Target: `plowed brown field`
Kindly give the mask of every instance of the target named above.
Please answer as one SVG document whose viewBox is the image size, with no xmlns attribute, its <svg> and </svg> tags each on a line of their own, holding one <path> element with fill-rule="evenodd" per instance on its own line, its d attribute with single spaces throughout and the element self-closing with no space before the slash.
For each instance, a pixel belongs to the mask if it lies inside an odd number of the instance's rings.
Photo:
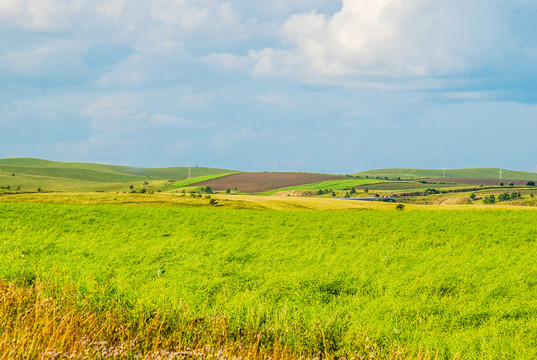
<svg viewBox="0 0 537 360">
<path fill-rule="evenodd" d="M 240 191 L 248 193 L 257 193 L 287 187 L 308 184 L 330 180 L 345 179 L 346 177 L 342 176 L 321 174 L 305 173 L 279 172 L 275 173 L 243 173 L 235 174 L 194 184 L 196 186 L 208 186 L 215 190 L 224 190 L 228 189 L 235 190 L 235 188 Z"/>
</svg>

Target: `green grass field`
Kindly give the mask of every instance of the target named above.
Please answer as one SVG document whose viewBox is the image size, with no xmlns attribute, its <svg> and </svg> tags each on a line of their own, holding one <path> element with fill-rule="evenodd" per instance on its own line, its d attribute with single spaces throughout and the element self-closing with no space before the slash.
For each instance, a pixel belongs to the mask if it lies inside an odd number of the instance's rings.
<svg viewBox="0 0 537 360">
<path fill-rule="evenodd" d="M 5 187 L 9 186 L 13 189 L 19 188 L 23 191 L 35 191 L 39 188 L 46 191 L 121 191 L 129 189 L 130 185 L 141 187 L 145 181 L 151 184 L 150 188 L 167 188 L 167 180 L 186 180 L 188 173 L 188 167 L 152 168 L 142 168 L 84 163 L 68 163 L 29 158 L 19 158 L 15 159 L 0 159 L 0 186 Z M 206 179 L 212 176 L 224 175 L 237 172 L 232 170 L 208 168 L 204 167 L 191 167 L 192 176 Z"/>
<path fill-rule="evenodd" d="M 249 209 L 240 197 L 228 202 L 219 197 L 221 206 L 210 207 L 207 200 L 160 195 L 73 195 L 36 194 L 27 196 L 0 196 L 0 278 L 28 287 L 32 284 L 51 284 L 72 286 L 74 290 L 68 294 L 56 293 L 89 311 L 113 317 L 118 310 L 131 322 L 139 323 L 148 314 L 161 313 L 167 324 L 185 324 L 179 344 L 192 347 L 214 346 L 225 337 L 232 344 L 257 342 L 258 347 L 265 349 L 282 345 L 297 356 L 316 357 L 373 355 L 377 358 L 395 358 L 394 349 L 403 353 L 399 358 L 427 358 L 426 354 L 441 359 L 528 359 L 537 357 L 537 283 L 535 211 L 519 211 L 497 207 L 440 211 L 436 208 L 409 206 L 403 211 L 396 211 L 394 204 L 358 204 L 339 201 L 357 208 L 337 211 L 315 211 L 297 206 L 291 211 Z M 329 199 L 297 199 L 295 204 L 332 204 L 338 201 Z M 226 319 L 216 333 L 210 331 L 213 319 Z M 5 332 L 6 322 L 0 321 L 0 333 Z M 261 197 L 260 204 L 276 201 Z M 171 350 L 173 344 L 164 342 L 162 346 Z"/>
<path fill-rule="evenodd" d="M 408 179 L 429 178 L 443 178 L 443 170 L 419 169 L 402 169 L 383 169 L 371 170 L 357 173 L 358 176 L 365 177 L 382 177 Z M 478 178 L 497 179 L 499 175 L 499 168 L 469 168 L 467 169 L 447 169 L 444 175 L 448 178 Z M 537 179 L 537 173 L 520 171 L 516 171 L 503 169 L 503 179 L 520 180 L 533 180 Z"/>
</svg>

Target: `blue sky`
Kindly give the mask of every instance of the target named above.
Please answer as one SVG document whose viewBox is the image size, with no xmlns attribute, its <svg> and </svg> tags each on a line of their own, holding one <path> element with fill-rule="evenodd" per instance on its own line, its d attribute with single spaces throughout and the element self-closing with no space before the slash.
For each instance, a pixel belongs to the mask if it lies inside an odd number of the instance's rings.
<svg viewBox="0 0 537 360">
<path fill-rule="evenodd" d="M 0 157 L 35 157 L 64 161 L 84 161 L 149 167 L 195 165 L 250 170 L 310 171 L 340 173 L 387 167 L 455 168 L 466 167 L 492 167 L 536 171 L 537 89 L 537 2 L 533 0 L 323 0 L 230 1 L 200 0 L 0 0 Z"/>
</svg>

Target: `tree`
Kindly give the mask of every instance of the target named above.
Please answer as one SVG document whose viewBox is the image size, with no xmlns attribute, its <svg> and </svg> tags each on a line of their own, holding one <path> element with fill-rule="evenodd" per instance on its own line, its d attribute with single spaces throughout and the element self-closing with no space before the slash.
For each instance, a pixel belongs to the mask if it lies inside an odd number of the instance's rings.
<svg viewBox="0 0 537 360">
<path fill-rule="evenodd" d="M 529 181 L 525 184 L 528 186 L 535 186 L 535 182 L 533 181 Z"/>
<path fill-rule="evenodd" d="M 131 189 L 134 189 L 134 186 L 131 184 L 129 188 L 129 189 L 133 190 Z"/>
<path fill-rule="evenodd" d="M 323 195 L 324 193 L 325 192 L 321 189 L 319 189 L 317 193 L 317 195 Z"/>
<path fill-rule="evenodd" d="M 211 198 L 209 202 L 209 205 L 214 206 L 218 204 L 218 201 L 214 199 Z"/>
<path fill-rule="evenodd" d="M 10 176 L 14 177 L 15 175 L 15 173 L 11 173 L 13 174 Z"/>
<path fill-rule="evenodd" d="M 508 185 L 512 187 L 513 185 L 514 187 L 514 183 L 513 182 L 509 182 L 509 184 Z"/>
<path fill-rule="evenodd" d="M 404 204 L 397 204 L 396 206 L 396 210 L 400 211 L 404 210 L 404 206 L 405 208 Z"/>
<path fill-rule="evenodd" d="M 508 193 L 503 193 L 498 196 L 498 201 L 505 201 L 510 200 L 511 197 L 510 196 Z"/>
<path fill-rule="evenodd" d="M 40 187 L 36 190 L 39 192 L 43 191 L 42 190 Z"/>
<path fill-rule="evenodd" d="M 332 190 L 331 195 L 332 197 L 336 197 L 336 193 L 333 191 Z"/>
<path fill-rule="evenodd" d="M 228 187 L 225 192 L 226 194 L 230 194 L 231 191 Z"/>
<path fill-rule="evenodd" d="M 503 187 L 505 185 L 503 184 L 505 183 L 501 182 L 498 184 Z"/>
<path fill-rule="evenodd" d="M 471 200 L 475 200 L 476 196 L 475 193 L 473 193 L 469 196 Z"/>
<path fill-rule="evenodd" d="M 364 188 L 364 192 L 367 193 L 369 192 L 369 188 L 365 187 L 367 188 Z"/>
<path fill-rule="evenodd" d="M 343 197 L 347 198 L 350 198 L 350 196 L 349 192 L 346 192 L 345 196 Z"/>
</svg>

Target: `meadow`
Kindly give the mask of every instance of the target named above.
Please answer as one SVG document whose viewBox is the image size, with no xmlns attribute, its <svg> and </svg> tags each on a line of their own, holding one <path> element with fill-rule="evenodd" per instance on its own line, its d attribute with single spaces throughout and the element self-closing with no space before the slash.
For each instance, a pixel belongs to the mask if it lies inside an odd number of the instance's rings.
<svg viewBox="0 0 537 360">
<path fill-rule="evenodd" d="M 407 205 L 403 211 L 396 211 L 394 204 L 374 204 L 328 199 L 264 199 L 259 202 L 245 197 L 218 197 L 218 206 L 209 206 L 207 198 L 184 198 L 174 195 L 106 194 L 77 195 L 35 194 L 0 197 L 0 296 L 0 353 L 32 357 L 45 353 L 57 356 L 86 353 L 113 357 L 114 351 L 127 357 L 145 354 L 205 355 L 286 358 L 305 357 L 483 359 L 528 359 L 537 357 L 537 318 L 536 211 L 494 206 L 445 208 Z M 323 206 L 330 209 L 340 202 L 342 210 L 312 210 Z M 275 210 L 268 207 L 279 201 L 288 205 Z"/>
</svg>

